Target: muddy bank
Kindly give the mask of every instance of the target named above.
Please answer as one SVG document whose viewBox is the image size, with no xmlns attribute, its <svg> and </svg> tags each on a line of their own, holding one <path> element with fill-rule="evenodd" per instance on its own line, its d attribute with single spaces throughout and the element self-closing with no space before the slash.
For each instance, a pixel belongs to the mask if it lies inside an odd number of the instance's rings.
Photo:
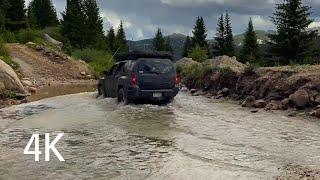
<svg viewBox="0 0 320 180">
<path fill-rule="evenodd" d="M 30 42 L 25 45 L 21 44 L 7 44 L 6 47 L 8 50 L 13 61 L 19 65 L 19 67 L 15 73 L 12 69 L 9 73 L 1 73 L 2 72 L 7 72 L 0 69 L 0 109 L 1 108 L 8 106 L 39 100 L 45 98 L 69 94 L 84 92 L 93 92 L 97 86 L 97 81 L 93 71 L 90 69 L 89 65 L 82 61 L 71 58 L 62 52 L 42 45 L 37 45 L 34 43 Z M 13 79 L 15 81 L 8 81 Z M 2 91 L 3 88 L 6 91 Z"/>
<path fill-rule="evenodd" d="M 33 94 L 27 98 L 28 102 L 36 101 L 39 100 L 52 97 L 66 95 L 71 94 L 75 94 L 85 92 L 92 92 L 96 91 L 97 87 L 97 83 L 91 81 L 91 82 L 84 83 L 86 82 L 78 83 L 70 83 L 54 84 L 50 86 L 46 86 L 41 89 L 39 89 L 37 93 Z"/>
<path fill-rule="evenodd" d="M 186 65 L 182 68 L 181 73 L 183 82 L 194 95 L 205 95 L 209 98 L 222 99 L 230 98 L 240 101 L 243 107 L 258 108 L 262 108 L 266 110 L 288 110 L 290 115 L 293 116 L 297 113 L 291 112 L 297 110 L 302 110 L 306 113 L 320 118 L 320 65 L 308 66 L 292 66 L 268 68 L 255 68 L 244 65 L 244 69 L 241 71 L 235 71 L 232 63 L 229 62 L 228 67 L 221 68 L 219 67 L 211 67 L 206 64 Z M 197 71 L 202 72 L 202 76 L 196 73 Z M 238 66 L 239 62 L 233 62 Z M 191 71 L 187 69 L 192 69 Z"/>
</svg>

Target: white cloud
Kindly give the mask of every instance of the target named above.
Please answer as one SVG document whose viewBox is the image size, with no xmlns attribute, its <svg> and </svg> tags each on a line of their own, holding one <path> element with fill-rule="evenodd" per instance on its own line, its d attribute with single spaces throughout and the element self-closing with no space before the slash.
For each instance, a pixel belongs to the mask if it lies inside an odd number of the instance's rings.
<svg viewBox="0 0 320 180">
<path fill-rule="evenodd" d="M 315 21 L 311 23 L 308 28 L 319 28 L 320 26 L 320 21 Z"/>
</svg>

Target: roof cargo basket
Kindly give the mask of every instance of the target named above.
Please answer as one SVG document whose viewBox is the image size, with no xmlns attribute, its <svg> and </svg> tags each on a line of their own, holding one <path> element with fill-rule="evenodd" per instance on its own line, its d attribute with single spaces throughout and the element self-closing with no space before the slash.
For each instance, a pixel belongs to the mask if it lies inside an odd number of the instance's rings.
<svg viewBox="0 0 320 180">
<path fill-rule="evenodd" d="M 128 60 L 137 60 L 143 58 L 155 58 L 164 59 L 168 59 L 172 61 L 173 59 L 173 55 L 171 53 L 165 52 L 146 52 L 138 51 L 134 51 L 132 52 L 126 53 L 122 53 L 115 55 L 115 58 L 117 62 Z"/>
</svg>

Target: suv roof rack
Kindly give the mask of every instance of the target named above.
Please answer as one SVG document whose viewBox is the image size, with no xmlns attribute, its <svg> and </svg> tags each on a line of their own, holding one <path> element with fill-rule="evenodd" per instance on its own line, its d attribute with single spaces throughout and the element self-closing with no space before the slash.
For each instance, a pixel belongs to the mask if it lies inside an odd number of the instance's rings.
<svg viewBox="0 0 320 180">
<path fill-rule="evenodd" d="M 128 60 L 137 60 L 143 58 L 155 58 L 164 59 L 168 59 L 172 61 L 173 59 L 173 55 L 171 53 L 165 52 L 146 52 L 138 51 L 134 51 L 132 52 L 126 53 L 122 53 L 115 55 L 115 58 L 117 62 Z"/>
</svg>

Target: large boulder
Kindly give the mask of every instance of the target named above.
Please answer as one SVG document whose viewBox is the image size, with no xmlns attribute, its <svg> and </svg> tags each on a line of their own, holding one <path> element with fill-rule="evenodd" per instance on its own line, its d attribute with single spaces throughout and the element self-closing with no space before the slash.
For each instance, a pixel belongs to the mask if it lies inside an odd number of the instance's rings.
<svg viewBox="0 0 320 180">
<path fill-rule="evenodd" d="M 297 107 L 302 108 L 306 106 L 310 101 L 310 98 L 308 92 L 305 90 L 302 89 L 295 92 L 295 93 L 290 95 L 289 98 L 290 102 L 294 103 Z"/>
<path fill-rule="evenodd" d="M 16 93 L 26 94 L 26 92 L 17 75 L 13 69 L 7 64 L 1 60 L 0 61 L 0 80 L 1 88 L 0 90 L 5 91 L 12 91 Z"/>
<path fill-rule="evenodd" d="M 44 34 L 44 39 L 49 42 L 59 47 L 62 47 L 63 45 L 63 43 L 54 39 L 47 34 Z"/>
</svg>

